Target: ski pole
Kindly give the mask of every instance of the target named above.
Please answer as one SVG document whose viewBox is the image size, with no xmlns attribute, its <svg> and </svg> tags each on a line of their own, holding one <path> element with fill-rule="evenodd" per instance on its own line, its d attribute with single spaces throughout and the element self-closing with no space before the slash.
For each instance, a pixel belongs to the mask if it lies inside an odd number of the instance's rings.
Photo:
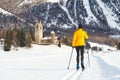
<svg viewBox="0 0 120 80">
<path fill-rule="evenodd" d="M 89 69 L 90 67 L 90 59 L 89 52 L 89 48 L 87 52 L 88 53 L 88 57 Z"/>
<path fill-rule="evenodd" d="M 69 63 L 67 68 L 68 70 L 71 62 L 73 51 L 74 48 L 72 48 L 71 55 L 69 61 Z"/>
</svg>

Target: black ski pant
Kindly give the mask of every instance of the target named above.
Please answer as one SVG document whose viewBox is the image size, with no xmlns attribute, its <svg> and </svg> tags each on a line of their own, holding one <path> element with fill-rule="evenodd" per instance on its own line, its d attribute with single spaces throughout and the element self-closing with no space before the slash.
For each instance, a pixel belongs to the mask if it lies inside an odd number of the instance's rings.
<svg viewBox="0 0 120 80">
<path fill-rule="evenodd" d="M 79 46 L 75 47 L 76 49 L 77 54 L 76 61 L 78 65 L 79 63 L 79 59 L 81 56 L 81 66 L 83 70 L 84 68 L 84 46 Z"/>
</svg>

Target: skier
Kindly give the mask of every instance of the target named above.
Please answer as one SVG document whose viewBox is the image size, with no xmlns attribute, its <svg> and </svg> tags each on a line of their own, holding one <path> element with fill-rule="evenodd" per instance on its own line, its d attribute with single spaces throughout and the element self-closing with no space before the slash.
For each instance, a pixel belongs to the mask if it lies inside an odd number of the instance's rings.
<svg viewBox="0 0 120 80">
<path fill-rule="evenodd" d="M 88 39 L 88 35 L 87 34 L 83 28 L 82 24 L 79 24 L 78 28 L 74 33 L 72 41 L 72 47 L 76 49 L 77 56 L 76 59 L 77 64 L 76 67 L 77 71 L 79 68 L 79 54 L 81 57 L 81 63 L 82 71 L 85 69 L 84 64 L 84 49 L 85 43 L 85 39 Z"/>
</svg>

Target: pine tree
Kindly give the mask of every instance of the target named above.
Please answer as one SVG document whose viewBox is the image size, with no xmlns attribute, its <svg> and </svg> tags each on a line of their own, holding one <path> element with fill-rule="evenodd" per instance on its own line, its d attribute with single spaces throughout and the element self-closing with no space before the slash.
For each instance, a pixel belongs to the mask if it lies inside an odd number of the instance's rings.
<svg viewBox="0 0 120 80">
<path fill-rule="evenodd" d="M 18 40 L 17 44 L 20 45 L 20 29 L 18 29 L 16 39 L 17 37 L 17 42 Z"/>
<path fill-rule="evenodd" d="M 5 39 L 7 31 L 5 28 L 3 28 L 2 33 L 2 38 Z"/>
<path fill-rule="evenodd" d="M 117 49 L 120 50 L 120 41 L 117 45 Z"/>
<path fill-rule="evenodd" d="M 16 23 L 15 26 L 13 30 L 12 31 L 12 36 L 13 34 L 12 38 L 15 50 L 17 50 L 18 44 L 17 46 L 18 40 L 17 38 L 18 30 L 16 26 Z"/>
<path fill-rule="evenodd" d="M 26 37 L 26 48 L 30 48 L 31 47 L 32 39 L 30 34 L 29 33 Z"/>
<path fill-rule="evenodd" d="M 20 47 L 25 47 L 25 33 L 24 29 L 21 29 L 19 33 L 19 43 Z"/>
<path fill-rule="evenodd" d="M 61 41 L 59 37 L 57 38 L 58 40 L 58 47 L 61 47 Z"/>
<path fill-rule="evenodd" d="M 4 45 L 4 50 L 6 51 L 10 51 L 11 46 L 11 42 L 10 37 L 11 39 L 10 35 L 10 31 L 7 31 L 6 33 Z"/>
<path fill-rule="evenodd" d="M 29 32 L 31 36 L 32 41 L 36 42 L 35 41 L 35 36 L 34 32 L 32 28 L 30 28 Z"/>
<path fill-rule="evenodd" d="M 68 42 L 68 37 L 64 36 L 62 42 L 67 45 L 70 45 L 69 40 Z"/>
</svg>

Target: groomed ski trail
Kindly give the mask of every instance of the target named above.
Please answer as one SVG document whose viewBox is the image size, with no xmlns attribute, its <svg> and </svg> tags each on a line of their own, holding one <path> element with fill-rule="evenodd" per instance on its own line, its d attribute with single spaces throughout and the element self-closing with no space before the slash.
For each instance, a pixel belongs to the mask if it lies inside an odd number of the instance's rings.
<svg viewBox="0 0 120 80">
<path fill-rule="evenodd" d="M 83 72 L 80 65 L 80 69 L 78 70 L 74 69 L 76 70 L 74 70 L 62 79 L 63 80 L 79 80 L 82 75 L 86 70 L 88 67 L 88 54 L 86 54 L 85 57 L 85 70 Z M 71 70 L 70 68 L 69 70 Z"/>
<path fill-rule="evenodd" d="M 120 69 L 109 64 L 102 58 L 103 57 L 96 53 L 94 54 L 90 54 L 90 62 L 91 60 L 90 64 L 91 62 L 90 67 L 91 65 L 90 69 L 88 63 L 88 59 L 87 55 L 88 57 L 87 53 L 85 57 L 86 63 L 85 69 L 82 73 L 81 68 L 77 71 L 78 70 L 71 70 L 71 73 L 70 73 L 63 78 L 62 80 L 98 80 L 96 79 L 101 80 L 114 80 L 112 79 L 116 80 L 120 80 L 120 75 L 117 74 L 120 74 L 120 73 L 118 73 L 114 74 L 116 70 L 117 73 L 118 69 L 120 72 Z M 109 74 L 104 74 L 107 72 L 109 72 Z M 114 76 L 109 76 L 112 75 Z M 103 76 L 105 77 L 102 77 Z"/>
<path fill-rule="evenodd" d="M 91 64 L 91 68 L 87 68 L 83 74 L 82 74 L 81 78 L 75 79 L 78 80 L 120 80 L 120 75 L 117 74 L 120 74 L 120 69 L 116 67 L 111 65 L 104 60 L 106 59 L 103 59 L 103 56 L 105 56 L 100 54 L 100 56 L 98 52 L 98 55 L 96 52 L 95 54 L 91 54 L 90 56 Z M 115 73 L 118 72 L 119 71 L 119 73 Z"/>
<path fill-rule="evenodd" d="M 81 76 L 83 72 L 81 70 L 80 68 L 80 70 L 76 71 L 78 70 L 75 70 L 70 73 L 61 80 L 76 80 Z"/>
</svg>

